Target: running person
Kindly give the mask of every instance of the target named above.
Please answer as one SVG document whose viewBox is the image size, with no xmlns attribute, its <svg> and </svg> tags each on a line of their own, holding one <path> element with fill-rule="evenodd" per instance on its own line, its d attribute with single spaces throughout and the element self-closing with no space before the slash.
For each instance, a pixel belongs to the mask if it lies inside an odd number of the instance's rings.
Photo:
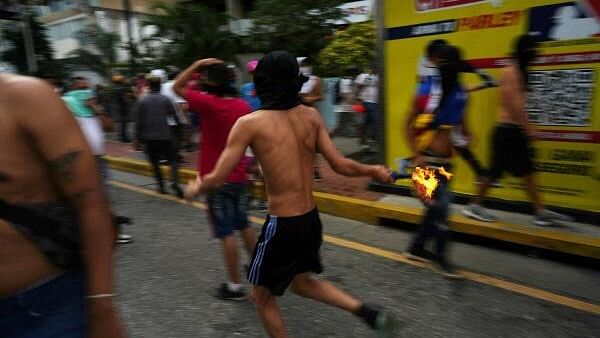
<svg viewBox="0 0 600 338">
<path fill-rule="evenodd" d="M 202 137 L 199 164 L 200 174 L 205 175 L 212 171 L 220 155 L 224 149 L 231 129 L 237 120 L 250 112 L 250 106 L 243 100 L 237 97 L 235 90 L 230 86 L 234 74 L 221 60 L 213 59 L 203 59 L 194 63 L 177 77 L 173 87 L 176 93 L 188 101 L 192 110 L 201 112 L 202 124 Z M 247 220 L 247 176 L 245 163 L 237 162 L 234 171 L 226 178 L 227 182 L 207 196 L 210 219 L 212 223 L 215 237 L 221 240 L 227 273 L 228 281 L 222 284 L 218 290 L 219 297 L 227 300 L 241 300 L 247 298 L 241 284 L 237 243 L 234 233 L 237 229 L 241 233 L 248 255 L 251 255 L 256 242 L 255 230 Z M 186 88 L 188 82 L 199 68 L 203 73 L 202 80 L 205 93 Z"/>
<path fill-rule="evenodd" d="M 444 167 L 447 171 L 451 171 L 451 160 L 453 149 L 451 134 L 453 128 L 459 128 L 463 123 L 465 110 L 468 100 L 468 92 L 488 88 L 487 83 L 471 88 L 464 88 L 459 81 L 459 77 L 463 62 L 458 48 L 448 45 L 443 45 L 437 54 L 440 76 L 432 79 L 430 84 L 439 93 L 439 98 L 426 97 L 417 97 L 414 107 L 406 122 L 406 134 L 408 138 L 408 142 L 413 152 L 412 165 L 417 166 Z M 449 237 L 448 215 L 450 200 L 450 195 L 448 191 L 448 180 L 443 175 L 438 175 L 439 185 L 434 195 L 431 203 L 427 204 L 421 226 L 412 241 L 405 255 L 412 259 L 423 260 L 432 260 L 437 268 L 446 278 L 462 278 L 455 271 L 447 256 L 446 250 Z M 435 254 L 425 250 L 425 242 L 430 237 L 436 238 Z M 432 99 L 436 101 L 432 113 L 430 109 Z"/>
<path fill-rule="evenodd" d="M 448 45 L 447 41 L 442 39 L 437 39 L 430 42 L 426 48 L 426 55 L 420 59 L 417 68 L 418 96 L 429 98 L 426 110 L 432 114 L 439 104 L 439 99 L 441 96 L 441 86 L 435 85 L 435 81 L 439 82 L 440 73 L 438 67 L 440 61 L 439 54 L 443 47 Z M 486 174 L 485 170 L 469 148 L 471 136 L 463 120 L 460 126 L 451 130 L 450 138 L 454 150 L 466 161 L 477 176 L 479 183 Z M 460 67 L 460 72 L 477 74 L 488 87 L 494 87 L 498 85 L 490 75 L 466 62 L 462 61 Z"/>
<path fill-rule="evenodd" d="M 337 173 L 349 176 L 370 176 L 381 182 L 390 182 L 389 170 L 380 165 L 364 165 L 342 156 L 329 137 L 326 126 L 317 110 L 301 104 L 298 94 L 307 77 L 299 74 L 298 63 L 288 52 L 270 52 L 262 58 L 255 71 L 255 82 L 257 93 L 262 103 L 262 109 L 239 119 L 231 131 L 227 145 L 213 170 L 189 185 L 186 192 L 188 198 L 218 189 L 243 156 L 247 146 L 251 146 L 262 167 L 266 183 L 269 214 L 255 250 L 248 278 L 253 287 L 252 291 L 259 315 L 270 337 L 289 337 L 275 297 L 283 295 L 288 286 L 299 295 L 338 307 L 357 315 L 373 328 L 384 333 L 389 333 L 391 320 L 386 313 L 372 308 L 325 281 L 313 278 L 311 274 L 323 272 L 319 252 L 322 241 L 322 227 L 313 196 L 312 166 L 317 152 L 321 153 Z"/>
<path fill-rule="evenodd" d="M 537 43 L 534 37 L 527 35 L 522 35 L 517 39 L 512 63 L 504 68 L 500 83 L 500 113 L 498 117 L 498 123 L 493 134 L 492 149 L 492 163 L 489 175 L 481 184 L 477 196 L 470 205 L 463 209 L 463 214 L 475 219 L 488 222 L 495 221 L 495 217 L 488 212 L 481 205 L 487 191 L 492 182 L 500 178 L 504 171 L 511 171 L 515 176 L 523 178 L 535 212 L 533 223 L 540 226 L 547 226 L 562 221 L 571 221 L 570 217 L 545 209 L 540 198 L 534 174 L 534 167 L 531 154 L 531 140 L 535 138 L 535 132 L 530 124 L 526 110 L 528 83 L 528 71 L 537 54 Z"/>
</svg>

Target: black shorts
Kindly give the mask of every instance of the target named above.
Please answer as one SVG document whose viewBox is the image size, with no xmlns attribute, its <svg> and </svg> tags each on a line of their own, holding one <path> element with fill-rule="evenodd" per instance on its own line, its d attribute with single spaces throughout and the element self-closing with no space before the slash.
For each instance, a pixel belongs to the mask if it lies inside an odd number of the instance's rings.
<svg viewBox="0 0 600 338">
<path fill-rule="evenodd" d="M 533 173 L 534 169 L 532 158 L 533 154 L 529 143 L 529 139 L 524 130 L 519 125 L 505 124 L 499 124 L 495 129 L 492 142 L 493 145 L 491 166 L 489 176 L 493 179 L 497 179 L 501 177 L 504 171 L 508 171 L 519 178 Z"/>
<path fill-rule="evenodd" d="M 320 273 L 323 271 L 319 253 L 322 242 L 322 226 L 316 206 L 312 211 L 299 216 L 289 217 L 280 217 L 268 215 L 254 252 L 249 272 L 247 277 L 250 284 L 264 286 L 274 295 L 281 296 L 297 274 L 308 272 Z"/>
</svg>

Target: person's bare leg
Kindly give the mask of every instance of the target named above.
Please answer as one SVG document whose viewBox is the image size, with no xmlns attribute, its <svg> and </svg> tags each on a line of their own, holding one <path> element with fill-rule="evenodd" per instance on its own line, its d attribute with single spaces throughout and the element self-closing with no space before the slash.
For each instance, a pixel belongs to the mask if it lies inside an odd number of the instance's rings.
<svg viewBox="0 0 600 338">
<path fill-rule="evenodd" d="M 262 286 L 252 286 L 252 298 L 256 306 L 258 314 L 269 337 L 274 338 L 288 338 L 288 333 L 275 297 L 268 289 Z"/>
<path fill-rule="evenodd" d="M 222 239 L 222 246 L 225 264 L 229 281 L 229 282 L 237 284 L 241 284 L 239 273 L 239 262 L 236 239 L 234 235 L 230 235 Z"/>
<path fill-rule="evenodd" d="M 291 290 L 295 293 L 303 297 L 313 299 L 327 304 L 332 305 L 352 313 L 356 313 L 360 308 L 362 304 L 360 301 L 339 289 L 330 283 L 322 280 L 312 278 L 310 273 L 303 273 L 296 276 L 293 280 L 291 286 Z"/>
<path fill-rule="evenodd" d="M 527 191 L 530 197 L 534 211 L 536 214 L 542 211 L 543 209 L 543 205 L 540 198 L 536 183 L 535 178 L 533 174 L 529 174 L 523 178 L 526 184 Z"/>
<path fill-rule="evenodd" d="M 256 232 L 254 228 L 255 227 L 249 226 L 241 230 L 242 239 L 243 239 L 248 256 L 251 258 L 256 245 L 257 238 L 256 237 Z"/>
</svg>

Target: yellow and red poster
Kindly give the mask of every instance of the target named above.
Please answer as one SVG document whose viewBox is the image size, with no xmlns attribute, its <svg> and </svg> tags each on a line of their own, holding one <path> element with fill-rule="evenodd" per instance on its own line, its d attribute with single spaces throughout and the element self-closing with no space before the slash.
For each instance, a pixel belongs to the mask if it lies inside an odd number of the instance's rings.
<svg viewBox="0 0 600 338">
<path fill-rule="evenodd" d="M 389 166 L 394 167 L 396 159 L 410 155 L 403 127 L 416 90 L 417 64 L 423 55 L 426 44 L 434 39 L 443 39 L 461 48 L 465 59 L 498 79 L 501 68 L 509 61 L 513 42 L 518 35 L 525 33 L 536 35 L 541 42 L 540 54 L 530 75 L 531 90 L 528 96 L 527 108 L 530 120 L 537 132 L 538 140 L 534 143 L 536 168 L 543 200 L 550 205 L 600 212 L 600 102 L 600 59 L 600 0 L 412 0 L 392 1 L 384 1 L 385 50 L 385 116 L 386 160 Z M 467 125 L 474 137 L 472 149 L 485 165 L 489 164 L 490 137 L 499 109 L 497 88 L 471 93 L 466 114 Z M 491 190 L 488 196 L 513 201 L 528 201 L 520 179 L 505 175 L 502 179 L 502 187 Z M 463 160 L 456 157 L 453 190 L 459 193 L 475 194 L 475 175 Z M 463 83 L 468 84 L 480 81 L 473 75 L 463 75 Z"/>
</svg>

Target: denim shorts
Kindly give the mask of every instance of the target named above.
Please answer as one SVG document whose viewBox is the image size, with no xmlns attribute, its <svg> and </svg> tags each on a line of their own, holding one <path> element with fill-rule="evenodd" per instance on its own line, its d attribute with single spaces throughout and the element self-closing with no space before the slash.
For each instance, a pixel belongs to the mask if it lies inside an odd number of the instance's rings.
<svg viewBox="0 0 600 338">
<path fill-rule="evenodd" d="M 223 238 L 232 235 L 235 230 L 241 230 L 246 228 L 250 225 L 248 221 L 247 212 L 248 199 L 247 192 L 247 184 L 243 183 L 227 183 L 221 188 L 208 194 L 207 199 L 209 214 L 213 229 L 214 236 L 217 238 Z"/>
<path fill-rule="evenodd" d="M 73 272 L 66 272 L 27 290 L 5 298 L 0 298 L 0 337 L 5 338 L 84 338 L 87 334 L 87 320 L 85 292 L 85 281 L 82 271 Z"/>
</svg>

